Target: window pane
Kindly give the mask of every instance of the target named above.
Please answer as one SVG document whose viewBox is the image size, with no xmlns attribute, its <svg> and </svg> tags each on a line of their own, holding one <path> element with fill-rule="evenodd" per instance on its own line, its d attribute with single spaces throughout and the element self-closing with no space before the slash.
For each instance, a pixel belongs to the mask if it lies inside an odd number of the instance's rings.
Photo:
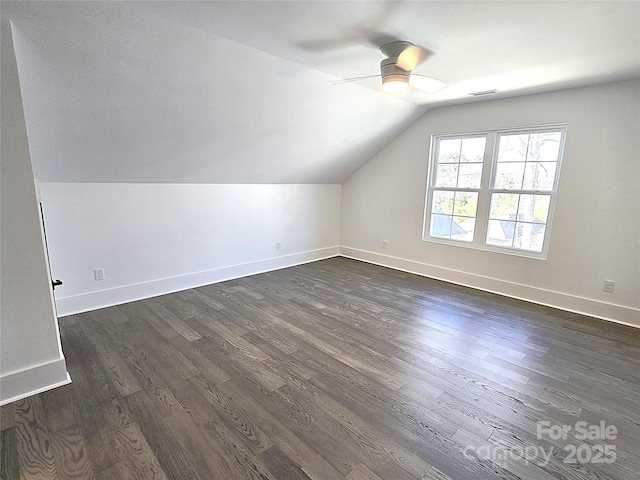
<svg viewBox="0 0 640 480">
<path fill-rule="evenodd" d="M 561 132 L 543 132 L 539 133 L 532 133 L 529 140 L 529 143 L 527 159 L 529 161 L 550 161 L 554 162 L 558 160 L 559 149 L 561 137 Z"/>
<path fill-rule="evenodd" d="M 443 139 L 439 141 L 438 163 L 457 163 L 459 162 L 461 143 L 461 139 L 460 138 L 456 139 Z"/>
<path fill-rule="evenodd" d="M 545 225 L 541 224 L 518 222 L 516 226 L 516 231 L 513 248 L 540 253 L 542 250 L 545 231 Z"/>
<path fill-rule="evenodd" d="M 451 239 L 456 240 L 469 242 L 473 242 L 473 235 L 475 227 L 475 218 L 453 216 L 453 222 L 451 226 Z"/>
<path fill-rule="evenodd" d="M 520 197 L 517 220 L 523 222 L 546 223 L 548 215 L 550 200 L 550 196 L 546 195 L 532 195 L 522 194 Z"/>
<path fill-rule="evenodd" d="M 512 247 L 516 222 L 507 220 L 489 220 L 486 243 L 489 245 L 505 247 Z"/>
<path fill-rule="evenodd" d="M 522 188 L 522 185 L 524 174 L 525 163 L 499 163 L 497 166 L 494 188 L 499 189 L 518 190 Z"/>
<path fill-rule="evenodd" d="M 484 158 L 485 149 L 486 141 L 486 137 L 472 137 L 470 138 L 465 138 L 462 142 L 461 155 L 460 162 L 482 162 Z"/>
<path fill-rule="evenodd" d="M 432 202 L 429 235 L 433 237 L 444 238 L 460 241 L 472 242 L 475 228 L 475 219 L 477 208 L 478 196 L 478 192 L 456 191 L 434 191 Z"/>
<path fill-rule="evenodd" d="M 490 213 L 490 218 L 494 219 L 515 220 L 518 209 L 519 194 L 492 194 Z"/>
<path fill-rule="evenodd" d="M 499 136 L 498 162 L 524 162 L 526 158 L 529 138 L 529 134 L 514 134 L 510 135 L 503 135 Z"/>
<path fill-rule="evenodd" d="M 473 188 L 478 189 L 481 187 L 482 163 L 461 163 L 459 166 L 459 170 L 458 187 L 465 188 Z"/>
<path fill-rule="evenodd" d="M 528 190 L 535 190 L 548 191 L 552 190 L 555 177 L 556 167 L 556 162 L 527 162 L 525 167 L 523 189 Z"/>
<path fill-rule="evenodd" d="M 560 144 L 562 133 L 560 132 L 552 132 L 550 133 L 546 133 L 540 149 L 540 156 L 539 161 L 551 161 L 555 162 L 558 161 Z"/>
<path fill-rule="evenodd" d="M 432 213 L 451 215 L 453 212 L 453 208 L 455 192 L 435 191 L 433 195 L 432 209 Z"/>
<path fill-rule="evenodd" d="M 453 210 L 454 215 L 466 216 L 467 217 L 475 217 L 476 215 L 478 197 L 478 193 L 474 192 L 456 192 L 455 196 L 454 211 Z"/>
<path fill-rule="evenodd" d="M 435 214 L 431 214 L 430 232 L 430 236 L 441 238 L 450 238 L 451 234 L 451 228 L 453 221 L 451 216 Z"/>
<path fill-rule="evenodd" d="M 456 187 L 457 182 L 458 164 L 446 164 L 440 165 L 439 163 L 438 167 L 435 185 L 437 187 Z"/>
</svg>

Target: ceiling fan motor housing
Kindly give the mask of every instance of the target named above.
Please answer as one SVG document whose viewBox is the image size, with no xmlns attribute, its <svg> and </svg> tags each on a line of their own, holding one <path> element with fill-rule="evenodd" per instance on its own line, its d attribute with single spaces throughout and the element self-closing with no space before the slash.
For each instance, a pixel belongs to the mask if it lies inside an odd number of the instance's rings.
<svg viewBox="0 0 640 480">
<path fill-rule="evenodd" d="M 411 72 L 403 69 L 397 65 L 398 56 L 408 47 L 414 45 L 410 42 L 402 41 L 396 41 L 383 45 L 380 49 L 382 53 L 388 57 L 384 59 L 380 62 L 381 75 L 383 84 L 390 81 L 395 81 L 408 83 Z"/>
<path fill-rule="evenodd" d="M 409 47 L 414 45 L 413 43 L 405 41 L 396 41 L 385 44 L 380 48 L 381 52 L 387 57 L 398 57 L 402 51 Z"/>
<path fill-rule="evenodd" d="M 404 81 L 408 82 L 411 72 L 403 69 L 396 65 L 397 57 L 392 57 L 384 59 L 380 62 L 381 74 L 382 78 L 385 79 L 388 77 L 398 77 L 398 80 Z"/>
</svg>

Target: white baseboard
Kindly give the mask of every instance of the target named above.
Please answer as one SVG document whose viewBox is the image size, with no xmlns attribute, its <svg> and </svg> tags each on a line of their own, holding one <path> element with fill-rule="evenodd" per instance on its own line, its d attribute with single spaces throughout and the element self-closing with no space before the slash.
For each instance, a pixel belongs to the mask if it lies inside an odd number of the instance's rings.
<svg viewBox="0 0 640 480">
<path fill-rule="evenodd" d="M 640 328 L 640 310 L 628 307 L 488 277 L 377 253 L 343 246 L 334 246 L 321 249 L 276 257 L 248 263 L 223 267 L 212 270 L 109 289 L 56 299 L 57 310 L 60 317 L 98 309 L 210 284 L 311 262 L 340 255 L 346 257 L 390 268 L 509 297 Z"/>
<path fill-rule="evenodd" d="M 61 317 L 166 294 L 210 284 L 293 266 L 339 255 L 339 245 L 320 249 L 265 259 L 253 262 L 223 267 L 211 270 L 124 286 L 56 299 L 57 315 Z"/>
<path fill-rule="evenodd" d="M 66 370 L 65 358 L 61 358 L 50 362 L 0 376 L 0 406 L 71 383 L 71 379 Z"/>
<path fill-rule="evenodd" d="M 358 260 L 459 285 L 468 287 L 534 303 L 552 307 L 630 326 L 640 328 L 640 310 L 633 308 L 604 302 L 540 288 L 506 281 L 405 259 L 353 248 L 340 246 L 340 255 L 344 257 Z"/>
</svg>

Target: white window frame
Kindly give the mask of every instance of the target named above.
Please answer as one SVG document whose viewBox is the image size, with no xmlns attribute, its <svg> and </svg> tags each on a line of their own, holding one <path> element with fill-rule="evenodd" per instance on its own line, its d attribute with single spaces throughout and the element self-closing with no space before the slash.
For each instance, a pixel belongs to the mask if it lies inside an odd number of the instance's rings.
<svg viewBox="0 0 640 480">
<path fill-rule="evenodd" d="M 425 241 L 459 247 L 476 249 L 498 253 L 546 260 L 548 253 L 554 213 L 566 137 L 567 124 L 549 124 L 543 125 L 454 133 L 435 134 L 431 136 L 423 226 L 422 239 Z M 562 132 L 558 153 L 558 157 L 552 190 L 511 190 L 494 188 L 498 159 L 498 138 L 503 135 L 546 132 L 545 131 Z M 486 238 L 489 225 L 490 207 L 492 193 L 531 194 L 542 194 L 550 196 L 549 208 L 541 252 L 532 251 L 510 247 L 489 245 Z M 486 136 L 485 152 L 482 173 L 481 185 L 479 189 L 449 188 L 435 187 L 439 141 L 444 139 Z M 478 199 L 473 242 L 430 236 L 430 229 L 433 194 L 434 190 L 478 191 Z"/>
</svg>

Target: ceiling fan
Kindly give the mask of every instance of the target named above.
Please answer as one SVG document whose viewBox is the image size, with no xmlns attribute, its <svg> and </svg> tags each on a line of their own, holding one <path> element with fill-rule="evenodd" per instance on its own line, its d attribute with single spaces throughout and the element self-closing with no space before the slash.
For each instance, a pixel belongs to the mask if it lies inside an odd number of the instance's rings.
<svg viewBox="0 0 640 480">
<path fill-rule="evenodd" d="M 394 41 L 384 45 L 379 49 L 387 57 L 380 62 L 380 74 L 356 77 L 334 81 L 333 84 L 352 82 L 375 77 L 381 77 L 383 90 L 389 93 L 400 94 L 406 91 L 410 84 L 417 89 L 429 93 L 434 93 L 446 87 L 446 83 L 423 75 L 413 73 L 414 69 L 426 61 L 434 53 L 425 48 L 406 41 Z"/>
</svg>

